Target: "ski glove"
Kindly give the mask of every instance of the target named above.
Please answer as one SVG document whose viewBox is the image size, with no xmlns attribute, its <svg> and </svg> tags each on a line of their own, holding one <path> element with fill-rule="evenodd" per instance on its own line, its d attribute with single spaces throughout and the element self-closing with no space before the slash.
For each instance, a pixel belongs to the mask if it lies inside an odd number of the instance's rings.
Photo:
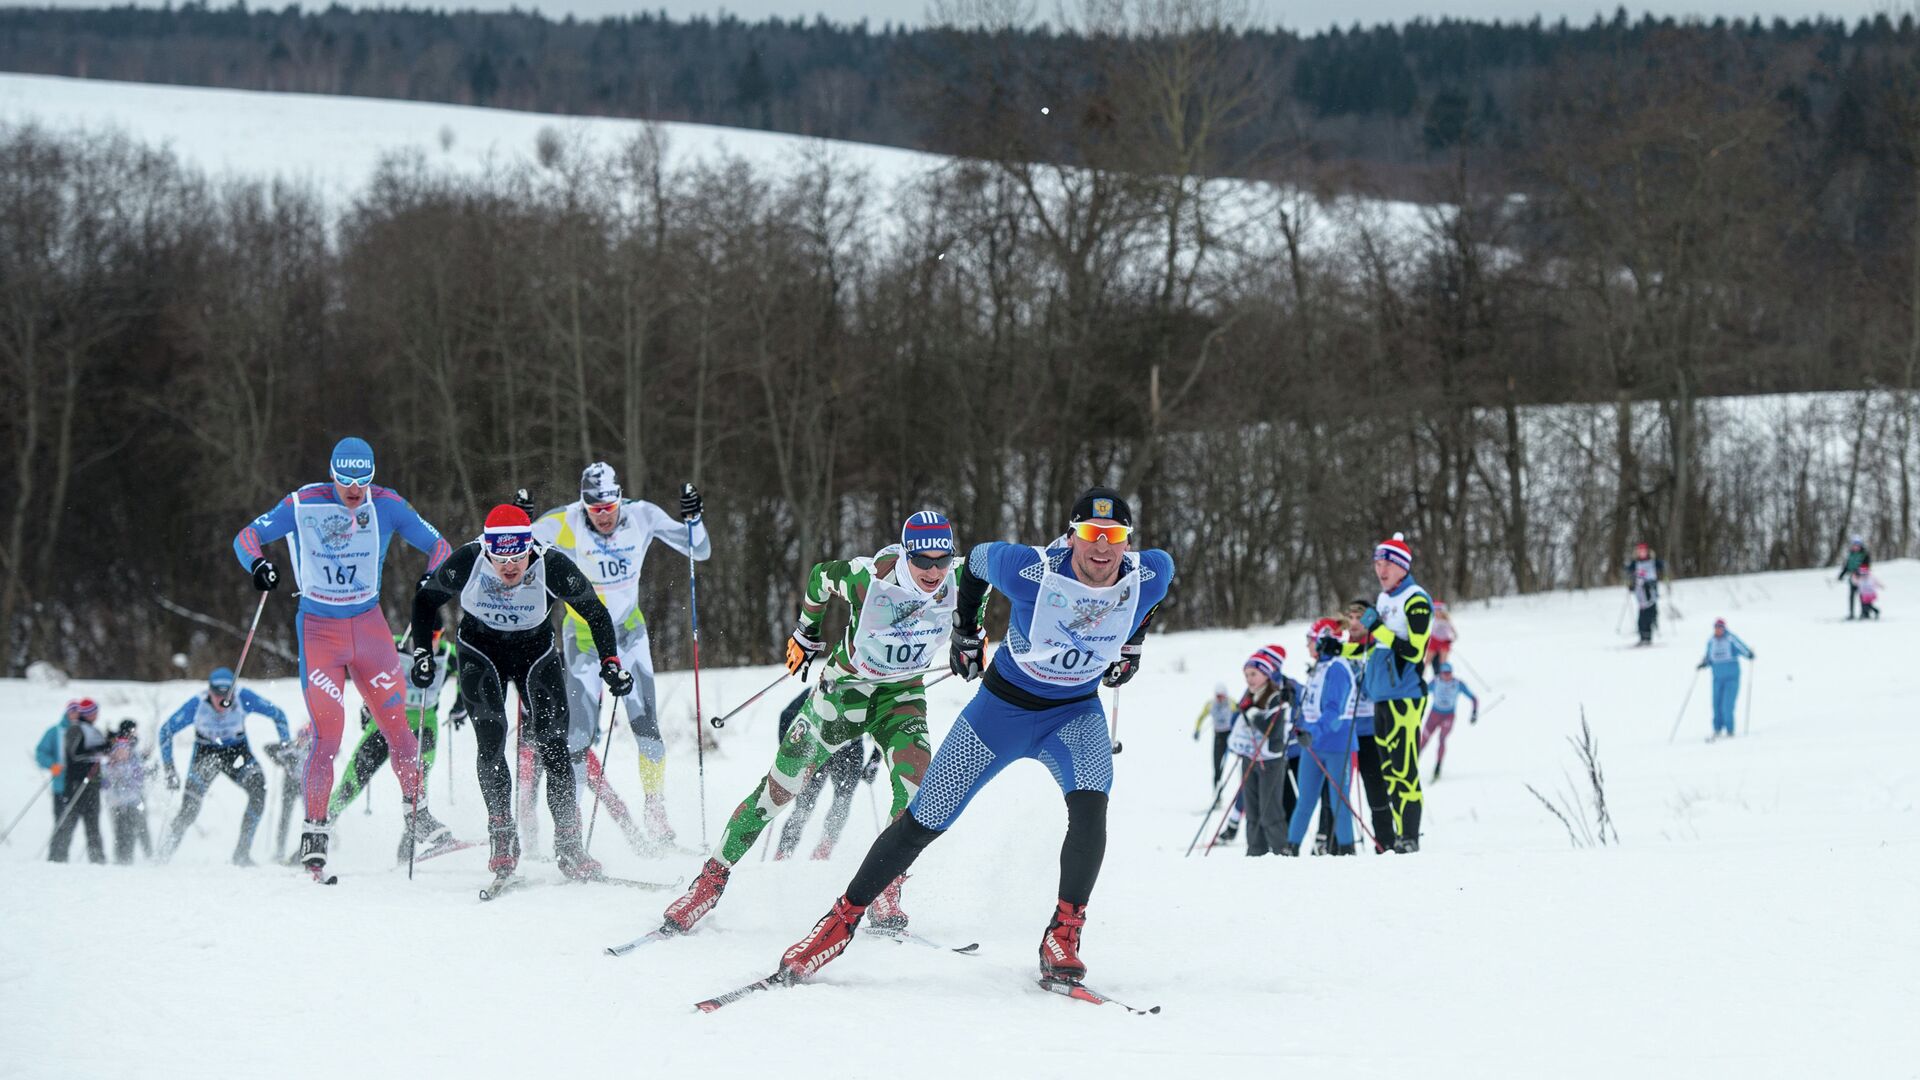
<svg viewBox="0 0 1920 1080">
<path fill-rule="evenodd" d="M 462 729 L 467 721 L 468 716 L 463 698 L 457 696 L 454 704 L 448 715 L 448 722 L 457 730 Z"/>
<path fill-rule="evenodd" d="M 433 682 L 435 674 L 435 663 L 432 650 L 422 647 L 416 647 L 413 651 L 410 672 L 410 681 L 416 687 L 423 689 L 429 688 Z"/>
<path fill-rule="evenodd" d="M 1370 633 L 1381 624 L 1381 619 L 1377 610 L 1373 606 L 1368 606 L 1359 612 L 1359 620 L 1364 630 Z"/>
<path fill-rule="evenodd" d="M 624 697 L 631 693 L 634 685 L 633 677 L 624 669 L 618 657 L 605 657 L 600 663 L 600 677 L 614 695 Z"/>
<path fill-rule="evenodd" d="M 983 671 L 983 661 L 985 638 L 983 630 L 977 626 L 968 625 L 959 612 L 955 612 L 950 639 L 949 669 L 951 673 L 960 677 L 965 681 L 971 681 L 980 677 Z"/>
<path fill-rule="evenodd" d="M 703 500 L 696 486 L 690 482 L 685 482 L 682 486 L 680 497 L 680 505 L 683 522 L 691 522 L 701 518 L 703 511 Z"/>
<path fill-rule="evenodd" d="M 1470 725 L 1477 724 L 1478 717 L 1477 708 L 1470 716 Z"/>
<path fill-rule="evenodd" d="M 882 754 L 880 749 L 876 744 L 862 771 L 862 779 L 868 783 L 872 783 L 878 776 L 882 760 Z"/>
<path fill-rule="evenodd" d="M 796 628 L 792 633 L 786 648 L 785 666 L 789 674 L 795 674 L 805 681 L 811 664 L 822 650 L 822 642 L 810 636 L 803 628 Z"/>
<path fill-rule="evenodd" d="M 166 785 L 169 790 L 179 790 L 181 783 L 175 767 L 170 763 L 164 763 L 164 776 Z"/>
<path fill-rule="evenodd" d="M 1129 681 L 1138 671 L 1141 660 L 1141 646 L 1129 643 L 1122 646 L 1121 659 L 1108 666 L 1102 679 L 1102 684 L 1109 688 L 1117 688 Z"/>
<path fill-rule="evenodd" d="M 512 503 L 515 507 L 523 512 L 532 520 L 536 517 L 534 503 L 529 490 L 523 487 L 516 489 Z"/>
<path fill-rule="evenodd" d="M 373 723 L 373 717 L 369 709 L 363 705 L 360 710 L 359 716 L 362 732 L 366 731 Z"/>
<path fill-rule="evenodd" d="M 252 565 L 251 570 L 253 582 L 257 590 L 264 592 L 271 591 L 277 588 L 278 580 L 277 570 L 273 564 L 262 556 L 256 559 Z"/>
<path fill-rule="evenodd" d="M 1696 666 L 1696 670 L 1702 670 L 1708 667 L 1707 661 L 1703 660 Z"/>
</svg>

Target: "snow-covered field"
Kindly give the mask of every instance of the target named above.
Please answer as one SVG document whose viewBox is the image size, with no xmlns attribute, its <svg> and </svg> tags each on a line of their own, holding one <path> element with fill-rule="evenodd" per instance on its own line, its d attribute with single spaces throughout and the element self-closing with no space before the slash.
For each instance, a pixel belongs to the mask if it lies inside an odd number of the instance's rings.
<svg viewBox="0 0 1920 1080">
<path fill-rule="evenodd" d="M 182 161 L 216 175 L 275 176 L 310 184 L 337 201 L 362 189 L 383 159 L 398 154 L 418 154 L 428 167 L 467 173 L 533 161 L 540 132 L 551 129 L 595 154 L 610 154 L 641 133 L 647 124 L 637 120 L 567 116 L 421 102 L 328 95 L 245 91 L 0 73 L 0 123 L 36 123 L 52 130 L 121 131 L 141 141 L 171 149 Z M 902 149 L 687 123 L 660 123 L 674 164 L 725 156 L 742 158 L 768 170 L 790 165 L 811 149 L 837 152 L 868 172 L 883 188 L 936 167 L 944 158 Z"/>
<path fill-rule="evenodd" d="M 139 141 L 171 150 L 183 163 L 213 176 L 251 180 L 275 178 L 313 187 L 336 212 L 366 187 L 383 159 L 413 157 L 430 171 L 470 175 L 534 163 L 542 133 L 558 134 L 569 149 L 604 160 L 613 156 L 649 127 L 640 120 L 556 115 L 456 105 L 343 96 L 245 91 L 0 73 L 0 124 L 35 124 L 52 131 L 122 132 Z M 669 169 L 739 159 L 763 175 L 782 175 L 819 160 L 863 174 L 885 208 L 911 184 L 953 161 L 947 157 L 892 147 L 687 123 L 652 124 L 662 137 Z M 1288 191 L 1289 210 L 1302 224 L 1305 246 L 1317 253 L 1336 253 L 1366 227 L 1376 242 L 1419 232 L 1429 211 L 1417 203 L 1350 197 L 1318 200 Z M 1253 225 L 1242 244 L 1276 243 L 1269 224 L 1275 187 L 1220 179 L 1209 183 L 1222 229 L 1230 222 Z M 881 212 L 872 221 L 881 232 L 898 223 L 898 213 Z"/>
<path fill-rule="evenodd" d="M 1490 707 L 1479 726 L 1456 728 L 1444 781 L 1430 786 L 1424 851 L 1419 856 L 1246 861 L 1236 847 L 1183 859 L 1209 790 L 1205 752 L 1189 738 L 1197 708 L 1255 645 L 1277 639 L 1299 660 L 1302 626 L 1154 636 L 1143 674 L 1125 689 L 1108 855 L 1084 944 L 1096 988 L 1166 1011 L 1149 1019 L 1063 1001 L 1032 986 L 1036 943 L 1052 901 L 1064 809 L 1044 767 L 1009 768 L 917 866 L 907 906 L 927 935 L 983 945 L 971 959 L 863 939 L 810 984 L 702 1016 L 689 1003 L 766 973 L 842 888 L 876 828 L 864 791 L 833 862 L 742 862 L 722 905 L 697 934 L 614 960 L 600 950 L 654 926 L 667 896 L 599 885 L 537 888 L 482 904 L 483 849 L 423 863 L 414 882 L 390 864 L 401 802 L 390 773 L 340 821 L 337 888 L 317 888 L 293 870 L 225 866 L 244 799 L 223 779 L 171 867 L 43 863 L 51 819 L 42 803 L 0 854 L 0 1076 L 410 1076 L 657 1075 L 1175 1076 L 1289 1072 L 1312 1077 L 1891 1077 L 1920 1075 L 1915 958 L 1920 956 L 1920 738 L 1908 713 L 1914 633 L 1906 627 L 1920 563 L 1882 565 L 1890 612 L 1884 624 L 1844 623 L 1845 592 L 1821 570 L 1680 583 L 1661 646 L 1633 651 L 1616 632 L 1621 590 L 1545 595 L 1458 607 L 1457 665 Z M 82 681 L 66 688 L 5 681 L 0 813 L 14 815 L 40 782 L 29 751 L 67 697 L 83 691 L 148 726 L 196 688 Z M 1724 615 L 1759 654 L 1739 739 L 1710 746 L 1705 677 L 1673 743 L 1668 737 L 1714 615 Z M 1620 846 L 1579 850 L 1525 788 L 1566 789 L 1582 706 L 1597 733 Z M 778 694 L 731 723 L 707 761 L 707 833 L 769 762 Z M 672 672 L 661 689 L 674 730 L 672 812 L 686 842 L 700 838 L 688 679 Z M 433 808 L 466 838 L 484 834 L 469 731 L 440 756 Z M 696 857 L 642 861 L 603 827 L 594 848 L 615 873 L 666 880 L 695 872 Z M 778 669 L 706 672 L 702 688 L 709 713 L 739 701 Z M 622 731 L 612 749 L 615 784 L 634 797 L 633 745 Z M 968 693 L 951 681 L 933 691 L 940 735 Z M 297 710 L 291 683 L 255 686 Z M 156 793 L 156 831 L 172 800 Z"/>
</svg>

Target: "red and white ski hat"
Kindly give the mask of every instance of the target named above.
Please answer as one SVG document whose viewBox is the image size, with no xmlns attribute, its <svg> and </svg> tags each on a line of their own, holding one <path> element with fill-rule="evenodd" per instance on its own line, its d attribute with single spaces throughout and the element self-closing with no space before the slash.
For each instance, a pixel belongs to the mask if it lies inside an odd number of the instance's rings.
<svg viewBox="0 0 1920 1080">
<path fill-rule="evenodd" d="M 1396 531 L 1390 539 L 1380 541 L 1375 547 L 1373 557 L 1375 561 L 1389 561 L 1410 572 L 1413 555 L 1402 533 Z"/>
<path fill-rule="evenodd" d="M 1332 617 L 1322 617 L 1310 625 L 1306 637 L 1310 652 L 1318 652 L 1318 641 L 1325 636 L 1339 640 L 1344 640 L 1345 626 L 1341 621 Z"/>
<path fill-rule="evenodd" d="M 1284 647 L 1278 644 L 1269 644 L 1255 650 L 1242 667 L 1260 670 L 1272 682 L 1278 682 L 1286 656 Z"/>
<path fill-rule="evenodd" d="M 526 553 L 532 547 L 533 537 L 531 522 L 524 511 L 510 504 L 502 504 L 492 508 L 486 519 L 482 538 L 487 554 L 501 559 L 514 558 Z"/>
<path fill-rule="evenodd" d="M 99 706 L 94 700 L 88 697 L 70 700 L 67 706 L 67 711 L 81 717 L 90 719 L 96 717 L 99 712 Z"/>
</svg>

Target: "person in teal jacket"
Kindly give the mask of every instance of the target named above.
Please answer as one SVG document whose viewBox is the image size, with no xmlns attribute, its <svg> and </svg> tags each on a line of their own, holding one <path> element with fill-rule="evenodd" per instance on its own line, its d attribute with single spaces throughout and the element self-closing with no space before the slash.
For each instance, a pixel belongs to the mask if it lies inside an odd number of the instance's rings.
<svg viewBox="0 0 1920 1080">
<path fill-rule="evenodd" d="M 92 718 L 98 715 L 98 705 L 90 698 L 80 698 L 68 701 L 60 720 L 46 730 L 36 746 L 35 759 L 38 767 L 50 772 L 49 792 L 52 798 L 54 819 L 57 826 L 63 814 L 67 803 L 65 747 L 66 733 L 72 721 L 82 716 Z"/>
<path fill-rule="evenodd" d="M 1735 732 L 1734 708 L 1738 698 L 1741 677 L 1739 658 L 1754 659 L 1756 654 L 1739 638 L 1728 630 L 1724 618 L 1715 620 L 1713 635 L 1708 641 L 1704 657 L 1697 667 L 1701 669 L 1712 667 L 1713 733 L 1709 740 L 1733 736 Z"/>
</svg>

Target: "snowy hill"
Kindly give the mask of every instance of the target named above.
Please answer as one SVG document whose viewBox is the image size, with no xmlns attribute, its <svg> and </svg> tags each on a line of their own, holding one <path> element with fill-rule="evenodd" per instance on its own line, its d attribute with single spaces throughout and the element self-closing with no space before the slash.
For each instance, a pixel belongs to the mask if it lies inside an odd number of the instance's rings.
<svg viewBox="0 0 1920 1080">
<path fill-rule="evenodd" d="M 1094 986 L 1166 1012 L 1150 1019 L 1068 1003 L 1031 986 L 1035 947 L 1052 901 L 1064 810 L 1045 768 L 1009 768 L 918 864 L 906 906 L 927 935 L 983 945 L 972 959 L 863 939 L 808 986 L 699 1016 L 687 1004 L 765 973 L 840 891 L 877 828 L 863 791 L 834 861 L 742 862 L 722 905 L 696 935 L 613 960 L 599 950 L 655 926 L 667 895 L 591 886 L 534 889 L 481 905 L 484 851 L 460 852 L 423 865 L 413 883 L 390 863 L 401 801 L 389 772 L 375 782 L 371 817 L 353 808 L 339 823 L 338 888 L 318 889 L 292 871 L 224 866 L 244 800 L 222 779 L 172 867 L 52 866 L 40 861 L 51 818 L 42 802 L 0 854 L 8 884 L 0 896 L 0 1054 L 9 1076 L 337 1076 L 349 1062 L 383 1074 L 466 1077 L 645 1072 L 649 1075 L 1185 1076 L 1281 1069 L 1313 1077 L 1913 1076 L 1920 875 L 1920 748 L 1904 694 L 1918 563 L 1884 564 L 1886 623 L 1844 623 L 1845 593 L 1826 570 L 1680 582 L 1660 646 L 1636 651 L 1616 632 L 1621 590 L 1551 594 L 1457 607 L 1457 666 L 1490 707 L 1479 726 L 1456 728 L 1444 780 L 1429 787 L 1425 850 L 1419 856 L 1247 861 L 1235 847 L 1183 860 L 1209 789 L 1205 751 L 1190 739 L 1196 709 L 1256 644 L 1279 640 L 1299 660 L 1302 626 L 1154 636 L 1143 674 L 1125 689 L 1108 853 L 1084 942 Z M 191 684 L 47 686 L 0 682 L 7 752 L 0 764 L 0 813 L 15 814 L 40 782 L 27 753 L 68 696 L 84 691 L 147 728 L 195 689 Z M 1738 739 L 1710 745 L 1705 677 L 1672 744 L 1668 737 L 1714 616 L 1723 614 L 1758 653 Z M 1597 735 L 1620 846 L 1579 850 L 1526 789 L 1567 790 L 1582 707 Z M 707 834 L 769 763 L 778 693 L 732 722 L 707 760 Z M 685 843 L 700 842 L 688 677 L 670 672 L 660 690 L 670 724 L 673 816 Z M 441 753 L 433 808 L 466 838 L 484 835 L 469 731 Z M 668 880 L 695 872 L 696 857 L 647 862 L 625 851 L 603 819 L 594 850 L 617 873 Z M 709 713 L 739 701 L 778 669 L 706 672 L 701 690 Z M 969 692 L 950 681 L 932 692 L 939 736 Z M 633 797 L 635 749 L 622 730 L 609 773 Z M 294 685 L 256 686 L 299 712 Z M 155 791 L 156 830 L 175 799 Z"/>
<path fill-rule="evenodd" d="M 563 116 L 454 105 L 328 95 L 259 92 L 0 73 L 0 123 L 36 123 L 53 130 L 120 130 L 147 143 L 167 146 L 185 162 L 217 175 L 284 178 L 313 185 L 336 202 L 361 190 L 384 157 L 415 153 L 430 167 L 464 172 L 534 160 L 539 133 L 549 128 L 599 154 L 610 153 L 643 131 L 645 122 L 625 119 Z M 686 123 L 660 123 L 676 163 L 729 154 L 768 169 L 791 163 L 810 148 L 826 148 L 857 161 L 884 188 L 934 167 L 945 159 L 908 150 Z"/>
<path fill-rule="evenodd" d="M 329 95 L 259 92 L 0 73 L 0 124 L 35 124 L 53 131 L 122 132 L 146 144 L 167 147 L 183 162 L 216 177 L 284 180 L 314 187 L 336 212 L 365 188 L 382 160 L 409 156 L 431 171 L 472 174 L 534 162 L 544 132 L 583 154 L 608 158 L 651 126 L 639 120 L 555 115 L 468 106 Z M 822 159 L 864 174 L 885 207 L 908 184 L 951 162 L 952 158 L 891 147 L 670 121 L 651 125 L 663 136 L 669 168 L 741 159 L 762 175 L 779 175 Z M 1356 228 L 1369 228 L 1376 240 L 1406 236 L 1420 229 L 1428 209 L 1411 202 L 1345 197 L 1322 201 L 1291 192 L 1296 218 L 1314 206 L 1303 242 L 1314 252 L 1332 252 L 1353 241 Z M 1225 180 L 1210 183 L 1222 206 L 1223 222 L 1263 222 L 1275 190 L 1271 185 Z M 1247 244 L 1274 242 L 1263 224 Z M 892 222 L 892 215 L 880 214 L 878 225 Z"/>
</svg>

